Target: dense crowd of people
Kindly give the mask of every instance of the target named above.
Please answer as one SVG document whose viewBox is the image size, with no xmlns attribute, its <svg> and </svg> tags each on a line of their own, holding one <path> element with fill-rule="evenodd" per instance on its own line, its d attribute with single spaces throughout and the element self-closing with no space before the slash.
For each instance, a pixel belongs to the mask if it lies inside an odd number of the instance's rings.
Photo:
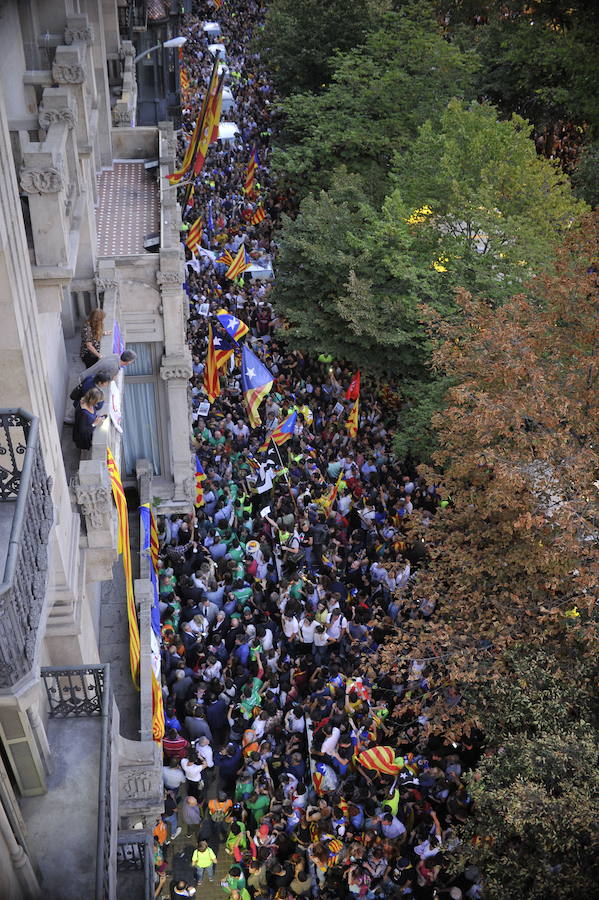
<svg viewBox="0 0 599 900">
<path fill-rule="evenodd" d="M 432 516 L 442 499 L 437 488 L 395 462 L 390 444 L 394 397 L 389 387 L 363 379 L 358 436 L 351 438 L 346 425 L 350 404 L 345 397 L 353 372 L 336 360 L 310 358 L 280 340 L 281 326 L 270 302 L 272 279 L 263 277 L 277 260 L 273 226 L 294 200 L 271 184 L 268 167 L 274 99 L 265 65 L 250 48 L 251 33 L 262 17 L 264 4 L 255 0 L 230 0 L 221 22 L 234 106 L 228 115 L 240 128 L 236 143 L 212 146 L 185 217 L 189 224 L 202 212 L 205 224 L 200 253 L 188 260 L 186 288 L 190 299 L 189 340 L 193 356 L 192 398 L 195 451 L 205 473 L 196 514 L 159 517 L 159 586 L 165 714 L 164 763 L 165 812 L 154 833 L 158 896 L 168 880 L 172 897 L 193 896 L 197 885 L 214 879 L 217 860 L 230 863 L 220 887 L 233 900 L 287 900 L 315 895 L 325 898 L 481 897 L 481 876 L 473 866 L 458 874 L 451 872 L 451 852 L 457 844 L 456 827 L 467 818 L 471 802 L 461 777 L 481 753 L 481 735 L 469 734 L 459 744 L 428 736 L 426 698 L 433 665 L 429 659 L 412 658 L 404 665 L 384 666 L 379 652 L 407 617 L 434 615 L 432 605 L 415 605 L 409 589 L 424 552 L 407 538 L 405 524 L 416 508 Z M 223 307 L 250 326 L 244 340 L 274 376 L 274 386 L 261 405 L 262 427 L 250 429 L 243 400 L 237 353 L 221 371 L 221 394 L 206 412 L 203 384 L 208 322 L 223 336 L 214 314 Z M 186 64 L 190 82 L 183 132 L 189 137 L 212 64 L 200 16 L 187 18 Z M 294 436 L 278 448 L 272 489 L 258 493 L 262 441 L 272 428 L 294 410 L 297 414 Z M 234 255 L 243 242 L 257 269 L 234 282 L 217 258 L 227 248 Z M 259 155 L 255 197 L 243 193 L 248 160 L 253 148 Z M 248 222 L 259 204 L 268 215 L 258 226 Z"/>
</svg>

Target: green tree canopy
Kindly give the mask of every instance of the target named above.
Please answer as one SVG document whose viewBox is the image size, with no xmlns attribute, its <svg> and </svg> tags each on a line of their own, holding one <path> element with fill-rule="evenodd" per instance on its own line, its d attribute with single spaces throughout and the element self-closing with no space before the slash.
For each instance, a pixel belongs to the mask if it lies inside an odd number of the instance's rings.
<svg viewBox="0 0 599 900">
<path fill-rule="evenodd" d="M 597 51 L 597 26 L 599 22 L 599 8 L 594 0 L 556 0 L 546 1 L 514 0 L 510 3 L 496 1 L 488 6 L 488 24 L 460 37 L 469 43 L 474 39 L 481 59 L 478 88 L 480 94 L 498 105 L 504 114 L 517 113 L 527 118 L 536 126 L 551 124 L 559 120 L 587 123 L 596 135 L 599 124 L 599 100 L 593 87 L 599 79 L 599 55 Z M 509 5 L 510 15 L 505 14 Z"/>
<path fill-rule="evenodd" d="M 286 94 L 298 91 L 309 91 L 320 92 L 330 80 L 332 72 L 332 56 L 337 51 L 346 51 L 363 41 L 370 23 L 369 18 L 368 3 L 363 0 L 355 0 L 350 5 L 344 0 L 333 0 L 325 4 L 318 0 L 271 0 L 267 9 L 264 28 L 258 40 L 258 46 L 263 58 L 268 60 L 269 69 L 280 92 Z"/>
<path fill-rule="evenodd" d="M 389 170 L 394 152 L 407 149 L 423 122 L 438 115 L 452 96 L 468 96 L 475 64 L 474 54 L 461 51 L 443 39 L 428 6 L 412 4 L 398 13 L 388 13 L 381 17 L 380 27 L 368 34 L 364 45 L 335 57 L 335 71 L 330 86 L 320 95 L 302 93 L 289 97 L 282 107 L 285 114 L 273 160 L 274 169 L 304 195 L 311 190 L 329 187 L 335 169 L 340 165 L 362 176 L 367 193 L 380 201 L 387 191 Z"/>
<path fill-rule="evenodd" d="M 426 122 L 409 151 L 396 157 L 394 180 L 407 208 L 416 211 L 413 217 L 422 242 L 431 245 L 431 263 L 447 270 L 449 291 L 461 286 L 492 301 L 500 301 L 519 289 L 525 281 L 547 269 L 554 258 L 554 248 L 570 227 L 578 221 L 587 208 L 572 195 L 569 180 L 553 162 L 537 156 L 528 123 L 516 115 L 508 121 L 499 121 L 495 107 L 473 103 L 469 106 L 452 99 L 443 113 L 440 123 Z"/>
<path fill-rule="evenodd" d="M 290 323 L 289 337 L 306 350 L 327 352 L 370 370 L 410 379 L 425 378 L 428 355 L 426 327 L 421 321 L 419 305 L 423 299 L 434 306 L 439 302 L 439 288 L 446 297 L 444 278 L 430 266 L 431 252 L 410 229 L 407 213 L 398 195 L 387 198 L 380 213 L 366 199 L 360 178 L 339 171 L 329 191 L 303 199 L 296 220 L 286 219 L 281 233 L 274 298 L 277 308 Z M 448 311 L 441 301 L 440 311 Z"/>
<path fill-rule="evenodd" d="M 593 893 L 599 880 L 599 833 L 596 824 L 599 813 L 599 775 L 597 767 L 597 697 L 594 689 L 597 679 L 597 665 L 591 660 L 580 661 L 563 654 L 518 648 L 505 658 L 494 682 L 478 692 L 477 701 L 489 749 L 474 774 L 468 775 L 468 788 L 474 802 L 473 815 L 461 830 L 462 844 L 452 862 L 456 870 L 473 863 L 484 873 L 485 895 L 491 900 L 572 900 Z"/>
</svg>

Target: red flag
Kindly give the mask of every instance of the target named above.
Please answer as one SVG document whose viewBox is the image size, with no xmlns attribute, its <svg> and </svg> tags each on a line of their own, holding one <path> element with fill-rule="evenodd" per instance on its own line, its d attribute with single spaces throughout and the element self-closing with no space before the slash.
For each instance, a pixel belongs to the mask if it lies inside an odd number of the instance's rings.
<svg viewBox="0 0 599 900">
<path fill-rule="evenodd" d="M 346 399 L 356 400 L 358 398 L 360 391 L 360 371 L 358 370 L 354 375 L 347 390 L 345 395 Z"/>
</svg>

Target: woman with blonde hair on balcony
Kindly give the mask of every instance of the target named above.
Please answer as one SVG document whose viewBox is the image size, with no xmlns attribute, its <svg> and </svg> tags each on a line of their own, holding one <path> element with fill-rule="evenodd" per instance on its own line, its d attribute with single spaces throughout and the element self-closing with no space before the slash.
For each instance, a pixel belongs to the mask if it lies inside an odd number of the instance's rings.
<svg viewBox="0 0 599 900">
<path fill-rule="evenodd" d="M 102 403 L 104 396 L 101 390 L 94 388 L 90 388 L 82 397 L 75 411 L 73 431 L 73 440 L 76 446 L 83 451 L 91 450 L 93 435 L 93 429 L 99 425 L 106 419 L 106 415 L 98 415 L 95 407 Z"/>
<path fill-rule="evenodd" d="M 99 308 L 94 308 L 90 313 L 88 317 L 81 327 L 81 338 L 80 357 L 87 369 L 95 363 L 101 358 L 100 347 L 101 337 L 109 333 L 104 330 L 105 311 Z"/>
</svg>

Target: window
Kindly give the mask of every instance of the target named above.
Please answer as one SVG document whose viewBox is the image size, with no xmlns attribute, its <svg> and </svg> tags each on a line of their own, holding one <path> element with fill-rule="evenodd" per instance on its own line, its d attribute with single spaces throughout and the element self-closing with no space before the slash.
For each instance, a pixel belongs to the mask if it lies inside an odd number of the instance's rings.
<svg viewBox="0 0 599 900">
<path fill-rule="evenodd" d="M 145 458 L 151 462 L 155 476 L 162 474 L 162 440 L 160 406 L 161 399 L 159 377 L 159 345 L 155 343 L 131 343 L 126 346 L 137 353 L 137 360 L 125 369 L 125 384 L 123 417 L 125 470 L 127 475 L 135 475 L 135 466 L 138 459 Z"/>
</svg>

